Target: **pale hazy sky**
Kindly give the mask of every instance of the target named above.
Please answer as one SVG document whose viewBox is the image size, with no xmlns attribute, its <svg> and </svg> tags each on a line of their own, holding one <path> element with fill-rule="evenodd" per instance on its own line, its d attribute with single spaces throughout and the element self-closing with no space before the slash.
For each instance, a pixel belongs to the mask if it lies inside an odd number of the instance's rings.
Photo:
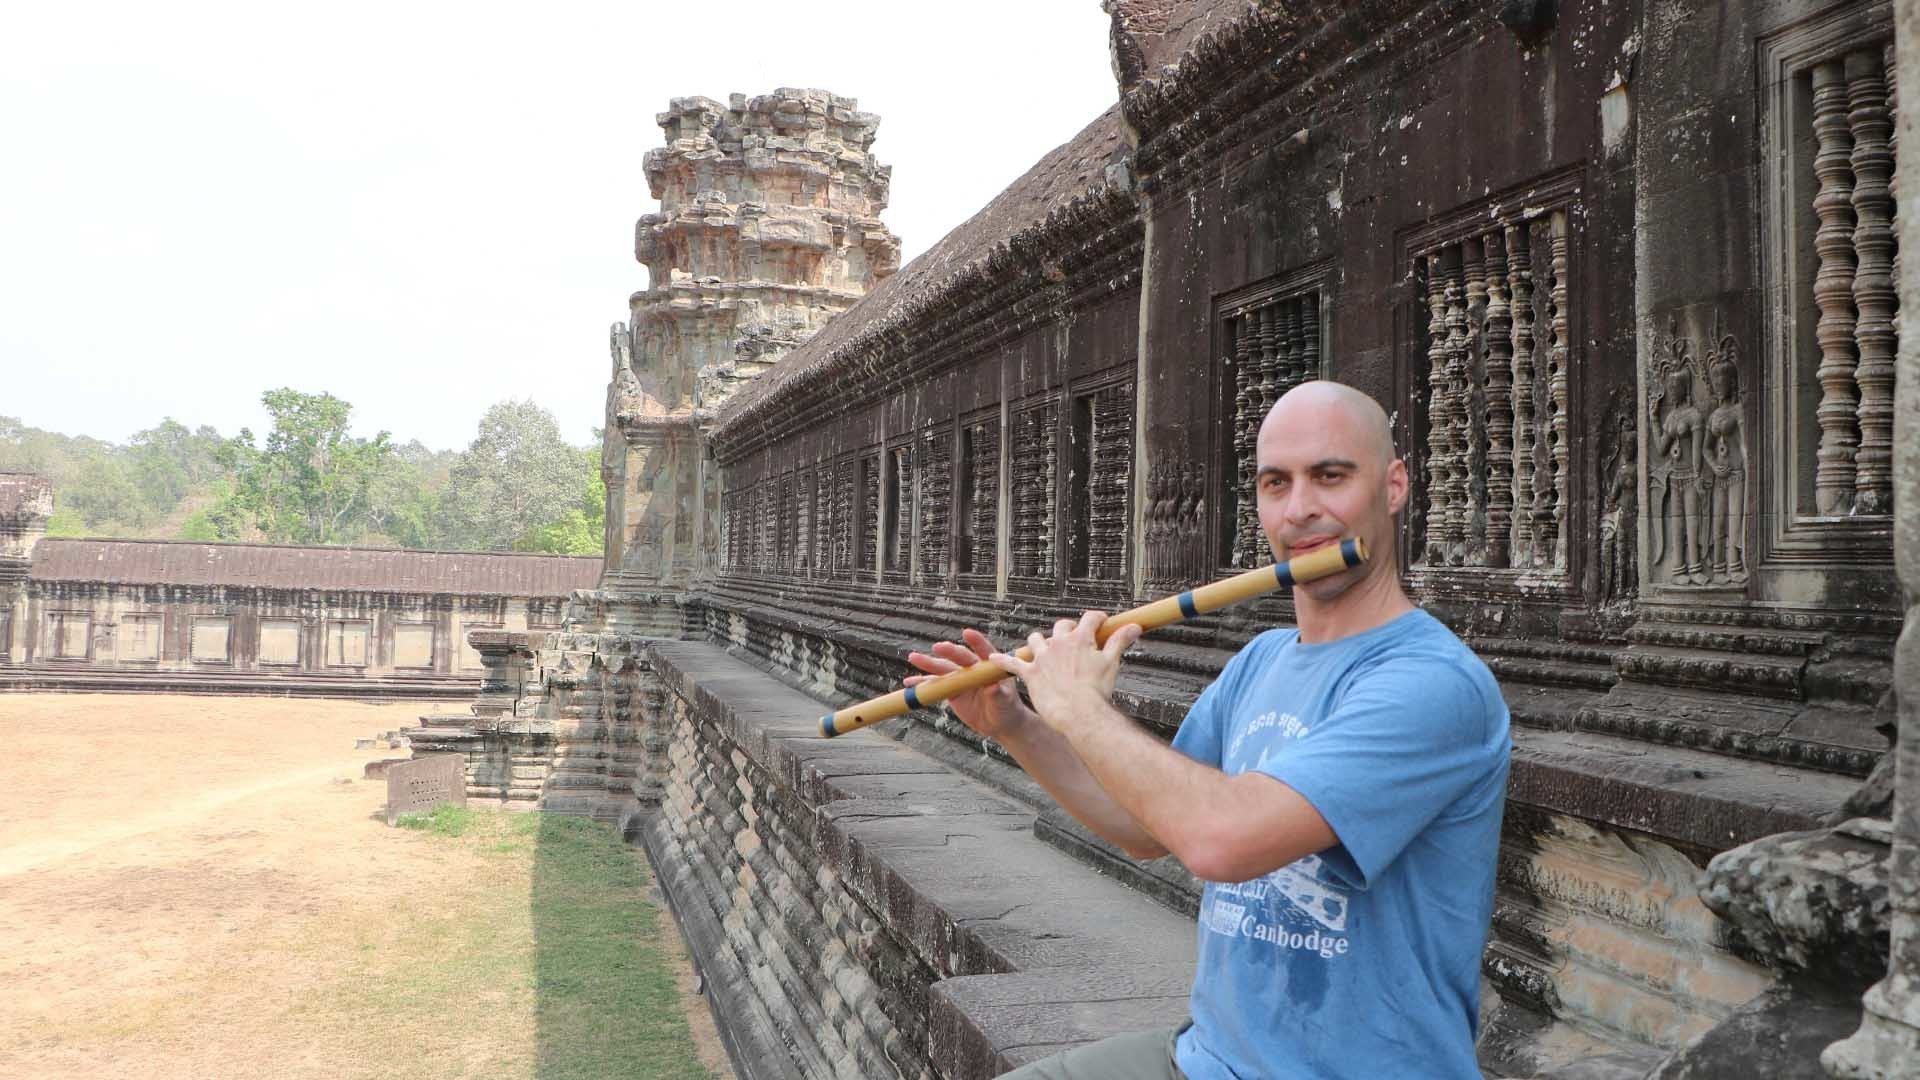
<svg viewBox="0 0 1920 1080">
<path fill-rule="evenodd" d="M 894 169 L 889 224 L 915 256 L 1114 100 L 1099 0 L 1011 0 L 779 3 L 751 0 L 540 4 L 88 2 L 10 5 L 0 37 L 0 412 L 43 428 L 119 441 L 168 415 L 189 425 L 264 428 L 261 392 L 284 384 L 352 402 L 357 433 L 382 430 L 441 449 L 465 447 L 484 408 L 503 397 L 533 397 L 580 443 L 600 421 L 608 369 L 606 331 L 647 276 L 631 255 L 634 219 L 654 208 L 640 164 L 662 136 L 653 119 L 672 96 L 756 94 L 784 85 L 830 89 L 883 116 L 873 151 Z"/>
</svg>

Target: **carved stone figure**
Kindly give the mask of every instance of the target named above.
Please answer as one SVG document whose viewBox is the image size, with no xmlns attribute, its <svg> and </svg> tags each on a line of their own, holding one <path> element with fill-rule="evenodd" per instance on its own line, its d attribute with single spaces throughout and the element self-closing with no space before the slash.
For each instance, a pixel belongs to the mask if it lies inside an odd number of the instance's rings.
<svg viewBox="0 0 1920 1080">
<path fill-rule="evenodd" d="M 1632 410 L 1627 409 L 1618 414 L 1613 448 L 1603 466 L 1602 479 L 1605 507 L 1601 521 L 1601 595 L 1610 600 L 1630 599 L 1637 585 L 1635 528 L 1637 515 L 1638 436 Z"/>
<path fill-rule="evenodd" d="M 1739 382 L 1737 341 L 1730 335 L 1722 337 L 1718 348 L 1709 354 L 1708 377 L 1714 405 L 1706 420 L 1705 469 L 1702 476 L 1707 486 L 1708 518 L 1705 540 L 1712 579 L 1723 582 L 1743 582 L 1747 577 L 1744 547 L 1746 527 L 1746 463 L 1748 459 Z"/>
<path fill-rule="evenodd" d="M 1649 476 L 1650 507 L 1658 523 L 1654 533 L 1651 566 L 1658 566 L 1669 552 L 1676 563 L 1668 576 L 1671 584 L 1705 584 L 1708 578 L 1703 557 L 1702 530 L 1705 523 L 1702 468 L 1706 423 L 1692 399 L 1695 379 L 1690 346 L 1675 332 L 1666 357 L 1659 363 L 1649 401 L 1651 447 L 1657 463 Z"/>
</svg>

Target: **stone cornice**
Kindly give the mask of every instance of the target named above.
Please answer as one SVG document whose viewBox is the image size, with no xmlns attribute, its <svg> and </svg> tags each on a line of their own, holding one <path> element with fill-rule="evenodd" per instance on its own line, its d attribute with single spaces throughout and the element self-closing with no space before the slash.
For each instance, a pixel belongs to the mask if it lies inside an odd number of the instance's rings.
<svg viewBox="0 0 1920 1080">
<path fill-rule="evenodd" d="M 1328 103 L 1326 95 L 1354 93 L 1354 67 L 1392 60 L 1398 65 L 1419 66 L 1485 31 L 1479 6 L 1452 0 L 1260 0 L 1240 16 L 1200 36 L 1174 66 L 1129 88 L 1120 101 L 1129 125 L 1138 137 L 1137 167 L 1143 191 L 1179 191 L 1191 185 L 1200 166 L 1220 161 L 1227 146 Z"/>
</svg>

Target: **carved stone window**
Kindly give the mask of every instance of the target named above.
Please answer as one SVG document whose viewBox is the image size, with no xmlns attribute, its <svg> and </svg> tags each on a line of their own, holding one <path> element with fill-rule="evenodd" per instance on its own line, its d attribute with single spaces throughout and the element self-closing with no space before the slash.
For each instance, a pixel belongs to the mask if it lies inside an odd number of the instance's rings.
<svg viewBox="0 0 1920 1080">
<path fill-rule="evenodd" d="M 1506 568 L 1566 578 L 1571 527 L 1574 441 L 1570 434 L 1573 346 L 1570 218 L 1576 213 L 1577 177 L 1568 174 L 1534 185 L 1510 200 L 1478 205 L 1416 235 L 1408 241 L 1408 272 L 1419 290 L 1412 349 L 1425 363 L 1413 365 L 1416 420 L 1424 427 L 1423 469 L 1415 483 L 1424 520 L 1414 531 L 1413 563 L 1416 568 Z"/>
<path fill-rule="evenodd" d="M 813 508 L 808 540 L 811 570 L 817 575 L 829 571 L 831 557 L 837 541 L 829 538 L 837 536 L 833 531 L 834 494 L 835 486 L 833 468 L 823 465 L 812 476 L 813 489 L 812 494 Z"/>
<path fill-rule="evenodd" d="M 918 497 L 919 515 L 919 573 L 924 580 L 944 581 L 951 570 L 953 495 L 953 428 L 943 423 L 924 432 L 919 444 L 920 480 Z"/>
<path fill-rule="evenodd" d="M 1278 398 L 1296 385 L 1323 376 L 1328 314 L 1325 292 L 1328 268 L 1320 265 L 1229 294 L 1218 303 L 1220 322 L 1222 414 L 1231 418 L 1224 435 L 1230 440 L 1221 457 L 1230 466 L 1222 470 L 1222 521 L 1229 529 L 1222 542 L 1221 562 L 1234 567 L 1251 567 L 1271 561 L 1271 553 L 1259 527 L 1254 497 L 1255 445 L 1259 425 Z M 1163 479 L 1162 487 L 1179 488 L 1185 478 Z"/>
<path fill-rule="evenodd" d="M 778 524 L 777 547 L 775 565 L 781 569 L 791 569 L 796 565 L 802 514 L 806 504 L 797 495 L 799 488 L 793 474 L 789 473 L 780 479 L 778 498 L 770 518 Z"/>
<path fill-rule="evenodd" d="M 753 569 L 762 571 L 775 567 L 778 556 L 781 518 L 776 498 L 777 490 L 775 481 L 770 477 L 755 485 L 755 498 L 754 527 L 756 547 Z"/>
<path fill-rule="evenodd" d="M 1779 298 L 1767 308 L 1767 427 L 1775 436 L 1766 483 L 1769 558 L 1783 563 L 1857 559 L 1859 545 L 1831 546 L 1844 536 L 1875 540 L 1890 528 L 1893 494 L 1891 471 L 1897 312 L 1893 129 L 1895 99 L 1889 3 L 1848 4 L 1762 40 L 1760 50 L 1763 120 L 1763 296 Z"/>
<path fill-rule="evenodd" d="M 997 410 L 963 425 L 961 432 L 959 494 L 955 509 L 959 516 L 958 570 L 963 574 L 984 575 L 994 573 L 997 555 L 1000 454 L 1000 417 Z"/>
<path fill-rule="evenodd" d="M 911 568 L 913 550 L 915 470 L 914 443 L 907 441 L 888 447 L 885 458 L 883 529 L 884 571 L 889 574 L 906 574 Z"/>
<path fill-rule="evenodd" d="M 859 459 L 859 499 L 856 509 L 856 531 L 859 541 L 857 569 L 873 570 L 878 564 L 880 548 L 880 512 L 881 460 L 877 453 Z"/>
<path fill-rule="evenodd" d="M 1059 409 L 1057 399 L 1048 399 L 1023 406 L 1014 414 L 1011 485 L 1013 498 L 1012 577 L 1052 583 L 1055 575 L 1055 523 Z"/>
<path fill-rule="evenodd" d="M 1117 582 L 1124 577 L 1128 562 L 1129 507 L 1134 409 L 1132 380 L 1125 380 L 1073 397 L 1073 437 L 1070 442 L 1071 524 L 1069 530 L 1069 577 Z"/>
<path fill-rule="evenodd" d="M 861 463 L 854 460 L 842 460 L 834 466 L 833 480 L 831 569 L 836 574 L 849 573 L 855 568 L 857 555 L 856 538 L 860 535 L 858 521 L 859 495 L 857 476 Z"/>
</svg>

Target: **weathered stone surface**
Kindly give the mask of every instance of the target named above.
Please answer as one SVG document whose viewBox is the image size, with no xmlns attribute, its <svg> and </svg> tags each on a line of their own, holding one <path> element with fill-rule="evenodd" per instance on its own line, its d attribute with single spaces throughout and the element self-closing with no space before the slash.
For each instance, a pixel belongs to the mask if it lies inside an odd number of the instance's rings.
<svg viewBox="0 0 1920 1080">
<path fill-rule="evenodd" d="M 1891 830 L 1885 821 L 1857 819 L 1834 830 L 1776 834 L 1718 854 L 1710 864 L 1700 893 L 1704 902 L 1738 931 L 1742 945 L 1762 960 L 1795 976 L 1855 997 L 1885 974 L 1891 916 L 1887 872 Z"/>
<path fill-rule="evenodd" d="M 410 760 L 390 765 L 385 771 L 388 792 L 386 812 L 387 822 L 391 827 L 402 815 L 426 812 L 444 804 L 463 808 L 467 803 L 465 759 L 459 754 L 437 753 L 416 756 Z"/>
<path fill-rule="evenodd" d="M 1762 994 L 1724 1022 L 1678 1051 L 1648 1075 L 1647 1080 L 1718 1080 L 1729 1077 L 1764 1077 L 1770 1080 L 1826 1080 L 1819 1058 L 1822 1048 L 1858 1023 L 1859 1009 L 1856 999 L 1812 997 L 1783 987 Z"/>
</svg>

